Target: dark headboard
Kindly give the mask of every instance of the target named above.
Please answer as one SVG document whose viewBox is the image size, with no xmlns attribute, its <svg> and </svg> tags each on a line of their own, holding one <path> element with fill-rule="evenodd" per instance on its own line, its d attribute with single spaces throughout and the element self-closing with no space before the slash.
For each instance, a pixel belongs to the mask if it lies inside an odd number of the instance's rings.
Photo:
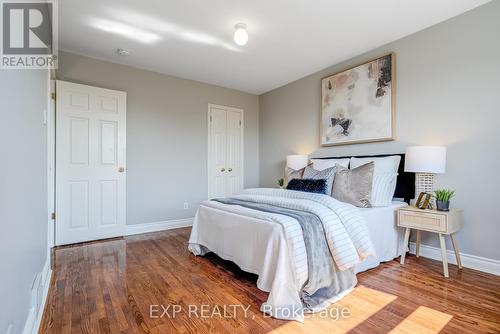
<svg viewBox="0 0 500 334">
<path fill-rule="evenodd" d="M 352 156 L 326 157 L 316 158 L 312 157 L 311 159 L 326 159 L 349 158 L 354 157 L 359 158 L 382 157 L 392 156 L 397 155 L 401 156 L 401 160 L 398 171 L 397 183 L 394 197 L 404 199 L 408 204 L 410 200 L 415 198 L 415 173 L 411 172 L 404 172 L 405 158 L 405 154 L 384 154 L 382 155 L 374 155 Z"/>
</svg>

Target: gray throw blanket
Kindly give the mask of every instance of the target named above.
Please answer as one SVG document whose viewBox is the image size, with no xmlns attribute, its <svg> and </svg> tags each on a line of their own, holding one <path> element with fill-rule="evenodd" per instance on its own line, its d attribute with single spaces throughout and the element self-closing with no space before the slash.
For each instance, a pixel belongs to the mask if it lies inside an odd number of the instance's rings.
<svg viewBox="0 0 500 334">
<path fill-rule="evenodd" d="M 353 268 L 344 271 L 340 271 L 334 262 L 326 240 L 322 222 L 318 216 L 309 212 L 299 210 L 295 210 L 267 204 L 228 198 L 229 199 L 213 199 L 216 201 L 224 204 L 233 205 L 237 205 L 248 208 L 261 211 L 289 216 L 297 220 L 302 228 L 308 263 L 308 280 L 302 288 L 300 294 L 303 305 L 306 312 L 316 312 L 322 309 L 328 305 L 328 301 L 338 296 L 343 292 L 353 288 L 357 282 L 356 276 Z"/>
</svg>

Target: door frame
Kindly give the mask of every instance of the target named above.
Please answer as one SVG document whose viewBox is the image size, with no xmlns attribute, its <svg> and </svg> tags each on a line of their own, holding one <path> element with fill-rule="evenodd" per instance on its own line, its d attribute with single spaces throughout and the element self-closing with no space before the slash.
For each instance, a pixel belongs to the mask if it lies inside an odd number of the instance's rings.
<svg viewBox="0 0 500 334">
<path fill-rule="evenodd" d="M 47 258 L 52 269 L 54 262 L 52 251 L 55 246 L 55 198 L 56 194 L 55 187 L 56 178 L 55 165 L 56 143 L 55 130 L 56 122 L 55 118 L 56 114 L 55 106 L 56 92 L 56 74 L 55 70 L 48 70 L 47 108 L 45 112 L 45 122 L 47 134 L 47 218 L 48 224 L 47 247 Z"/>
<path fill-rule="evenodd" d="M 207 147 L 207 166 L 208 186 L 207 199 L 210 199 L 211 195 L 212 182 L 211 173 L 211 159 L 212 161 L 211 152 L 211 109 L 212 107 L 228 110 L 235 112 L 240 113 L 241 117 L 241 124 L 240 159 L 241 163 L 240 170 L 240 177 L 242 189 L 244 189 L 244 130 L 244 109 L 222 105 L 218 104 L 210 103 L 208 104 L 207 121 L 207 130 L 208 134 Z"/>
</svg>

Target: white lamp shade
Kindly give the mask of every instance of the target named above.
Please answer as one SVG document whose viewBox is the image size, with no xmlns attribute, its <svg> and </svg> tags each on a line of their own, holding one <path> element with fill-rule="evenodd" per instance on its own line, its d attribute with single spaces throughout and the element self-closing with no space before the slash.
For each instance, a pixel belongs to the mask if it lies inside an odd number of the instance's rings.
<svg viewBox="0 0 500 334">
<path fill-rule="evenodd" d="M 307 166 L 309 160 L 308 155 L 289 155 L 286 157 L 286 161 L 287 167 L 288 167 L 294 170 L 299 170 Z"/>
<path fill-rule="evenodd" d="M 411 146 L 406 148 L 405 165 L 405 172 L 428 173 L 445 173 L 446 165 L 446 147 L 442 146 Z"/>
</svg>

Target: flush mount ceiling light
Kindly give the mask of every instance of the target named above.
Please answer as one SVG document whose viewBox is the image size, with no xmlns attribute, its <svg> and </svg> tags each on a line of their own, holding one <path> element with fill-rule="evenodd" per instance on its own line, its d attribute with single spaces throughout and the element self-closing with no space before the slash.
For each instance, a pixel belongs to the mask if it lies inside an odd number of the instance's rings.
<svg viewBox="0 0 500 334">
<path fill-rule="evenodd" d="M 235 43 L 240 46 L 244 46 L 248 41 L 248 35 L 247 28 L 246 24 L 242 23 L 235 24 L 234 41 Z"/>
<path fill-rule="evenodd" d="M 125 49 L 120 48 L 119 47 L 116 51 L 117 54 L 121 56 L 128 56 L 130 55 L 130 51 Z"/>
</svg>

